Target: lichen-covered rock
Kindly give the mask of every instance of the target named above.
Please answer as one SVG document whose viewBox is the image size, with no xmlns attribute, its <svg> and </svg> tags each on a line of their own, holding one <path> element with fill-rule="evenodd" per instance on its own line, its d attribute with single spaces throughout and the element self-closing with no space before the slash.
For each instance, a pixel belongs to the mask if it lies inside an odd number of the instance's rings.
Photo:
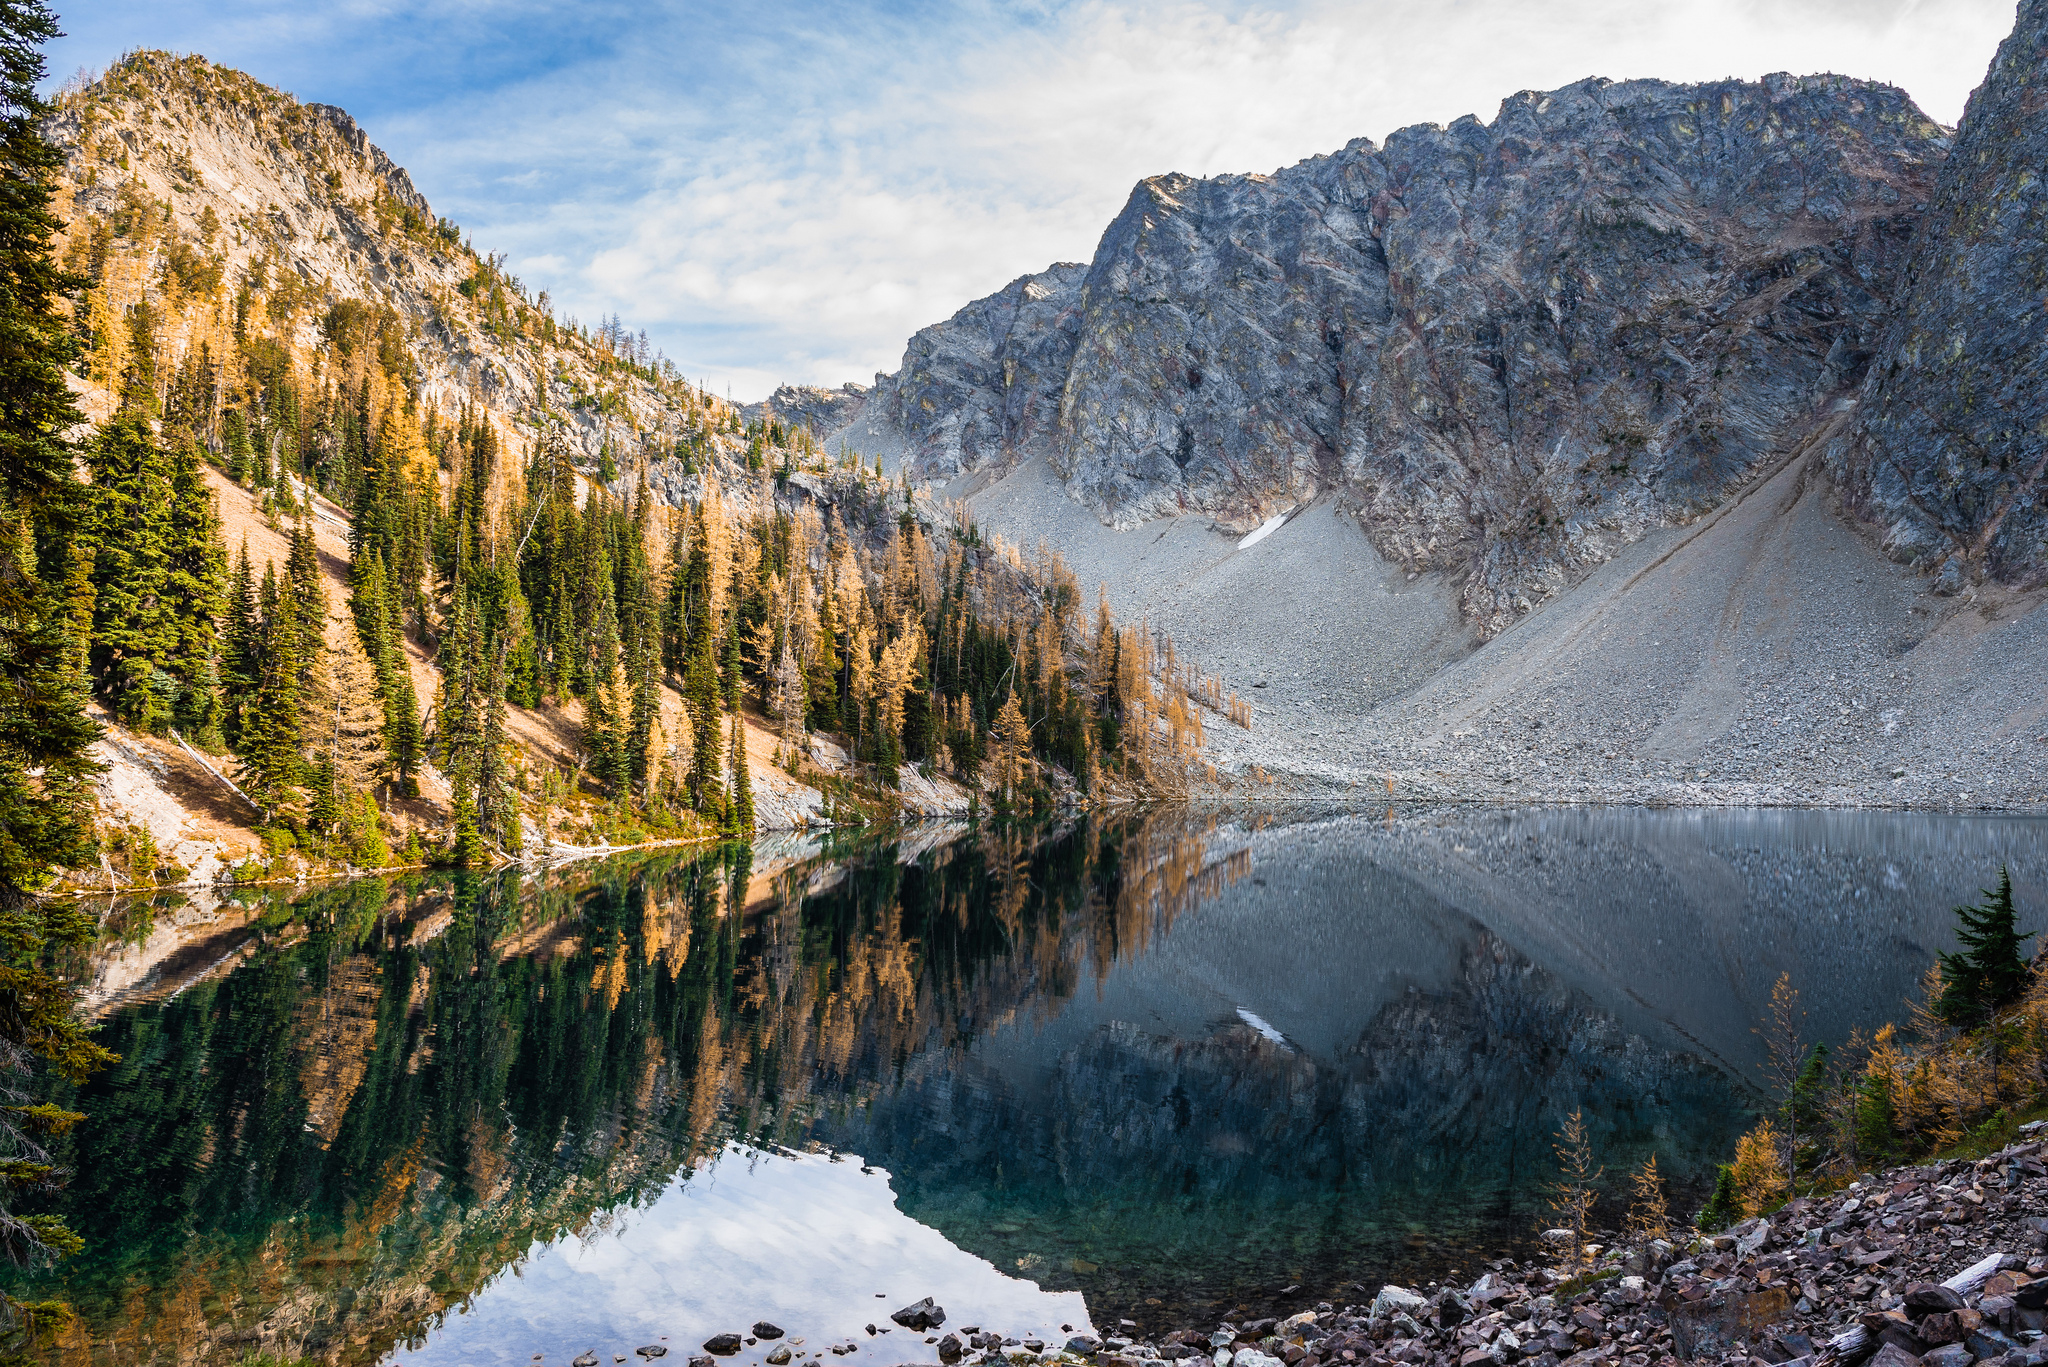
<svg viewBox="0 0 2048 1367">
<path fill-rule="evenodd" d="M 892 392 L 917 474 L 933 478 L 1046 453 L 1073 492 L 1118 526 L 1194 511 L 1238 531 L 1322 491 L 1341 490 L 1383 553 L 1404 565 L 1464 571 L 1464 609 L 1489 633 L 1648 529 L 1707 509 L 1793 440 L 1822 400 L 1858 383 L 1949 137 L 1896 88 L 1842 78 L 1773 76 L 1760 83 L 1585 82 L 1507 99 L 1494 122 L 1415 127 L 1268 175 L 1152 178 L 1138 185 L 1089 264 L 1026 278 L 914 338 L 901 371 L 876 386 Z"/>
<path fill-rule="evenodd" d="M 2048 503 L 2042 482 L 2048 451 L 2048 177 L 2048 1 L 2026 0 L 1983 85 L 1972 95 L 1932 203 L 1916 238 L 1897 312 L 1867 381 L 1853 434 L 1829 453 L 1855 509 L 1885 528 L 1888 547 L 1903 559 L 1942 565 L 1941 582 L 1950 589 L 1986 574 L 2009 583 L 2034 584 L 2048 577 Z"/>
</svg>

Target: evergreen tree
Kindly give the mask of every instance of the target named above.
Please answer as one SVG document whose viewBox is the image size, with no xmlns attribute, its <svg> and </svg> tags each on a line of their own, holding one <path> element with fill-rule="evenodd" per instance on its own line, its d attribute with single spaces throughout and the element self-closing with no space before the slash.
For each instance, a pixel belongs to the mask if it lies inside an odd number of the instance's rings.
<svg viewBox="0 0 2048 1367">
<path fill-rule="evenodd" d="M 297 648 L 302 659 L 310 661 L 321 655 L 328 608 L 324 582 L 319 566 L 317 544 L 309 522 L 302 513 L 293 530 L 287 565 L 287 580 L 289 588 L 289 614 L 299 636 Z"/>
<path fill-rule="evenodd" d="M 438 750 L 449 779 L 459 822 L 465 814 L 474 823 L 476 785 L 480 769 L 484 732 L 481 639 L 473 601 L 465 595 L 457 605 L 440 653 L 441 693 L 436 708 Z"/>
<path fill-rule="evenodd" d="M 383 553 L 373 549 L 353 565 L 350 604 L 358 638 L 374 674 L 377 696 L 383 704 L 383 742 L 390 772 L 396 775 L 402 795 L 410 799 L 418 796 L 417 773 L 425 742 L 408 661 L 397 625 L 399 612 L 388 596 Z"/>
<path fill-rule="evenodd" d="M 217 625 L 227 606 L 228 572 L 219 516 L 212 492 L 205 483 L 197 444 L 186 436 L 170 454 L 172 509 L 165 550 L 165 609 L 172 638 L 170 658 L 165 665 L 180 689 L 173 709 L 175 722 L 189 733 L 210 743 L 218 741 L 223 709 L 219 692 Z"/>
<path fill-rule="evenodd" d="M 94 606 L 91 653 L 95 690 L 119 722 L 134 729 L 158 733 L 170 723 L 173 698 L 168 677 L 159 686 L 160 662 L 171 656 L 176 630 L 167 620 L 165 596 L 172 501 L 169 470 L 145 416 L 131 408 L 116 415 L 99 433 L 87 455 L 93 482 Z"/>
<path fill-rule="evenodd" d="M 212 494 L 205 484 L 196 445 L 182 433 L 170 447 L 156 441 L 141 413 L 131 409 L 117 415 L 99 434 L 87 456 L 93 476 L 92 581 L 94 604 L 91 659 L 97 690 L 120 721 L 136 729 L 159 733 L 175 723 L 209 739 L 216 737 L 221 719 L 216 651 L 217 621 L 226 609 L 227 565 Z"/>
<path fill-rule="evenodd" d="M 223 417 L 223 444 L 226 457 L 226 471 L 230 479 L 239 484 L 250 483 L 255 464 L 255 454 L 249 438 L 247 425 L 241 408 L 230 408 Z"/>
<path fill-rule="evenodd" d="M 245 536 L 239 551 L 226 596 L 226 620 L 221 642 L 222 728 L 229 745 L 239 746 L 248 699 L 256 681 L 256 642 L 257 612 L 256 589 Z"/>
<path fill-rule="evenodd" d="M 303 631 L 296 614 L 289 583 L 280 584 L 274 565 L 267 564 L 258 594 L 258 619 L 254 668 L 255 688 L 243 721 L 240 751 L 246 792 L 264 808 L 266 819 L 274 819 L 297 799 L 304 772 L 302 755 L 301 674 Z"/>
<path fill-rule="evenodd" d="M 737 710 L 732 714 L 730 746 L 732 794 L 730 832 L 744 842 L 751 843 L 755 832 L 755 815 L 750 774 L 746 750 L 745 727 L 741 714 Z"/>
<path fill-rule="evenodd" d="M 42 133 L 50 109 L 35 93 L 45 71 L 41 47 L 58 34 L 54 18 L 39 0 L 0 0 L 0 1103 L 0 1213 L 0 1253 L 16 1264 L 39 1264 L 76 1249 L 79 1242 L 58 1216 L 13 1214 L 18 1196 L 62 1185 L 43 1141 L 83 1118 L 74 1112 L 28 1105 L 19 1083 L 38 1057 L 75 1083 L 114 1057 L 87 1036 L 68 987 L 47 969 L 51 944 L 88 945 L 98 929 L 94 917 L 75 905 L 37 898 L 53 867 L 83 867 L 93 859 L 90 777 L 98 769 L 87 752 L 99 732 L 86 716 L 84 631 L 91 619 L 89 562 L 80 543 L 89 506 L 66 435 L 81 418 L 62 371 L 79 349 L 56 305 L 63 294 L 87 282 L 59 271 L 49 249 L 59 223 L 51 210 L 51 182 L 62 156 Z M 17 1326 L 21 1303 L 0 1294 L 0 1323 Z"/>
<path fill-rule="evenodd" d="M 425 749 L 425 736 L 415 688 L 399 622 L 400 609 L 396 601 L 386 600 L 380 670 L 387 681 L 384 698 L 387 723 L 386 746 L 403 798 L 419 798 L 418 773 Z"/>
<path fill-rule="evenodd" d="M 2002 866 L 1998 889 L 1984 891 L 1985 902 L 1957 908 L 1959 951 L 1939 955 L 1944 989 L 1932 1008 L 1938 1017 L 1950 1024 L 1965 1029 L 1984 1023 L 2000 1011 L 2018 1001 L 2027 988 L 2028 970 L 2019 945 L 2032 934 L 2018 932 L 2009 869 Z"/>
<path fill-rule="evenodd" d="M 479 829 L 502 851 L 515 854 L 524 847 L 517 787 L 504 759 L 505 733 L 504 663 L 501 656 L 493 661 L 486 691 L 483 741 L 479 760 L 476 790 Z"/>
</svg>

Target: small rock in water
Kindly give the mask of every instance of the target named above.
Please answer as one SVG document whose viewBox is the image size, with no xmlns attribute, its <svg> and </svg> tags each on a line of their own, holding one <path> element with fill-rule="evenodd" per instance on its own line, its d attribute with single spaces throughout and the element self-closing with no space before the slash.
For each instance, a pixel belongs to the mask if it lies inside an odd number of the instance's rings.
<svg viewBox="0 0 2048 1367">
<path fill-rule="evenodd" d="M 742 1345 L 740 1336 L 733 1333 L 721 1333 L 706 1340 L 702 1345 L 706 1352 L 716 1355 L 725 1356 L 737 1353 Z"/>
<path fill-rule="evenodd" d="M 598 1367 L 599 1359 L 592 1350 L 587 1350 L 572 1361 L 571 1367 Z"/>
<path fill-rule="evenodd" d="M 945 1319 L 945 1311 L 928 1296 L 917 1302 L 893 1313 L 890 1317 L 896 1324 L 920 1332 L 942 1325 Z"/>
<path fill-rule="evenodd" d="M 1087 1356 L 1099 1351 L 1102 1346 L 1100 1341 L 1090 1336 L 1082 1335 L 1070 1338 L 1065 1346 L 1067 1351 L 1083 1356 Z"/>
<path fill-rule="evenodd" d="M 752 1326 L 754 1335 L 762 1339 L 776 1339 L 783 1336 L 784 1330 L 771 1322 L 761 1321 Z"/>
<path fill-rule="evenodd" d="M 659 1344 L 644 1345 L 634 1350 L 641 1358 L 649 1360 L 666 1356 L 669 1350 L 664 1346 Z"/>
<path fill-rule="evenodd" d="M 940 1362 L 948 1364 L 957 1363 L 964 1354 L 965 1345 L 957 1335 L 950 1333 L 938 1341 L 937 1349 Z"/>
<path fill-rule="evenodd" d="M 765 1360 L 772 1367 L 783 1367 L 791 1361 L 792 1351 L 785 1343 L 777 1346 L 768 1353 Z"/>
<path fill-rule="evenodd" d="M 866 1333 L 873 1337 L 877 1333 L 877 1329 L 874 1323 L 868 1323 L 865 1328 Z"/>
</svg>

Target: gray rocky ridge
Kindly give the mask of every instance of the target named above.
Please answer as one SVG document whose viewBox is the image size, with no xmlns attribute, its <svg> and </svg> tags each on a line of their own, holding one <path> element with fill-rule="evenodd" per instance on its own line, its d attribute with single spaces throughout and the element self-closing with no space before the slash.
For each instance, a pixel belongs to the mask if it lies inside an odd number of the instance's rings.
<svg viewBox="0 0 2048 1367">
<path fill-rule="evenodd" d="M 896 375 L 878 377 L 861 439 L 898 438 L 915 476 L 941 479 L 1047 456 L 1070 491 L 1114 526 L 1197 512 L 1238 533 L 1324 493 L 1337 492 L 1388 561 L 1459 575 L 1463 610 L 1489 635 L 1649 528 L 1686 520 L 1715 505 L 1794 439 L 1826 399 L 1860 382 L 1949 137 L 1896 88 L 1834 76 L 1771 76 L 1756 84 L 1592 80 L 1506 99 L 1496 119 L 1402 129 L 1381 148 L 1364 139 L 1270 175 L 1157 176 L 1138 185 L 1087 266 L 1061 265 L 1015 282 L 913 338 Z"/>
<path fill-rule="evenodd" d="M 2029 0 L 1957 131 L 1936 127 L 1897 89 L 1832 75 L 1684 86 L 1595 80 L 1507 99 L 1493 121 L 1412 128 L 1266 175 L 1154 178 L 1139 184 L 1086 267 L 1054 267 L 921 332 L 836 443 L 896 457 L 1016 545 L 1050 544 L 1126 618 L 1143 617 L 1253 706 L 1250 727 L 1211 726 L 1206 755 L 1237 791 L 1534 801 L 2020 806 L 2048 802 L 2048 710 L 2038 678 L 2048 633 L 2048 414 L 2036 373 L 2048 349 L 2041 165 L 2048 152 L 2048 2 Z M 1278 514 L 1287 521 L 1254 546 L 1235 540 Z"/>
<path fill-rule="evenodd" d="M 2048 394 L 2042 367 L 2048 356 L 2048 186 L 2040 171 L 2048 156 L 2048 120 L 2042 116 L 2048 66 L 2048 5 L 2027 2 L 1966 112 L 1935 198 L 1918 234 L 1900 302 L 1868 378 L 1855 430 L 1830 453 L 1855 510 L 1882 526 L 1894 554 L 1939 566 L 1946 590 L 1987 578 L 2033 586 L 2048 577 Z"/>
</svg>

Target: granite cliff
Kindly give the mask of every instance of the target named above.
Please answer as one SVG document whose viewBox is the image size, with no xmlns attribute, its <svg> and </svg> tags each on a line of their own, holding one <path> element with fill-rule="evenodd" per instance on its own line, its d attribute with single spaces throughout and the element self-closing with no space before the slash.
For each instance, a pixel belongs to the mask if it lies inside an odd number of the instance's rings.
<svg viewBox="0 0 2048 1367">
<path fill-rule="evenodd" d="M 2029 0 L 1957 131 L 1936 127 L 1897 89 L 1828 75 L 1694 86 L 1592 80 L 1505 100 L 1496 119 L 1408 129 L 1265 175 L 1141 182 L 1089 264 L 1026 278 L 918 335 L 835 442 L 887 454 L 966 499 L 975 522 L 1024 545 L 1046 540 L 1126 616 L 1144 615 L 1255 703 L 1250 733 L 1218 732 L 1209 757 L 1245 790 L 1547 801 L 2015 806 L 2041 803 L 2047 718 L 2038 683 L 2048 562 L 2048 417 L 2034 381 L 2044 346 L 2041 161 L 2048 144 L 2048 2 Z"/>
<path fill-rule="evenodd" d="M 1139 183 L 1087 266 L 1063 264 L 1017 281 L 912 338 L 898 373 L 880 378 L 848 440 L 880 448 L 896 440 L 916 476 L 944 479 L 1045 456 L 1073 495 L 1116 527 L 1193 512 L 1237 533 L 1328 492 L 1338 494 L 1385 558 L 1409 571 L 1446 570 L 1459 578 L 1462 611 L 1488 636 L 1651 528 L 1686 521 L 1716 505 L 1798 434 L 1825 400 L 1860 383 L 1950 138 L 1898 89 L 1837 76 L 1772 76 L 1757 84 L 1589 81 L 1508 98 L 1494 121 L 1411 128 L 1267 175 L 1159 176 Z"/>
<path fill-rule="evenodd" d="M 2041 383 L 2048 342 L 2048 313 L 2041 304 L 2048 282 L 2048 190 L 2040 171 L 2048 156 L 2048 4 L 2029 0 L 1968 107 L 1913 250 L 1897 307 L 1863 391 L 1856 427 L 1830 454 L 1853 509 L 1883 528 L 1888 549 L 1902 558 L 1938 568 L 1938 581 L 1947 592 L 1989 578 L 2020 586 L 2039 585 L 2048 575 L 2048 396 Z"/>
</svg>

